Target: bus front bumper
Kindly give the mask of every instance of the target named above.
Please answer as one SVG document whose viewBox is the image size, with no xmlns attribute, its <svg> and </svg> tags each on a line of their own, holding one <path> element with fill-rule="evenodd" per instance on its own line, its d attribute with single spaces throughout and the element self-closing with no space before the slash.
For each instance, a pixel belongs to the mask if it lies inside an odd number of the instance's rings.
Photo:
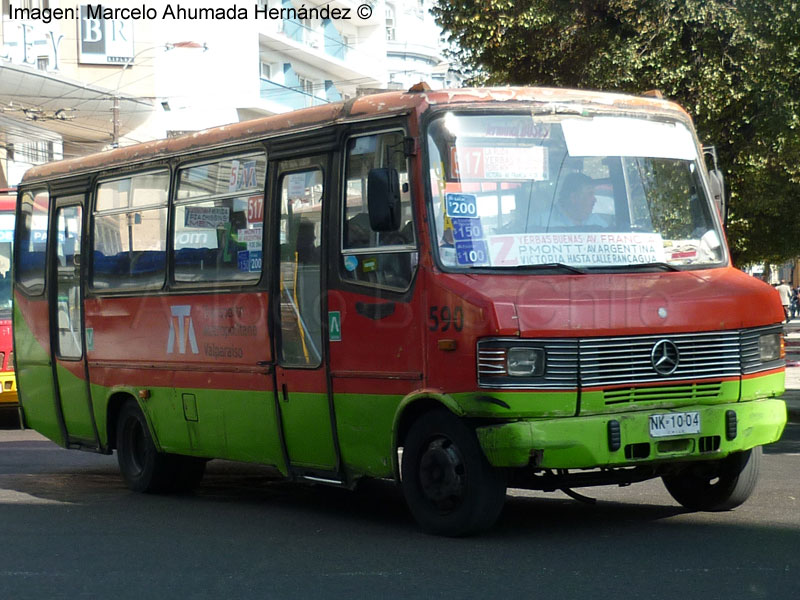
<svg viewBox="0 0 800 600">
<path fill-rule="evenodd" d="M 584 468 L 611 466 L 627 466 L 665 461 L 720 458 L 730 453 L 777 441 L 782 434 L 787 418 L 785 401 L 778 399 L 759 400 L 716 405 L 702 405 L 686 406 L 679 409 L 663 409 L 549 419 L 530 419 L 479 427 L 475 430 L 489 464 L 498 467 Z M 650 417 L 674 413 L 699 413 L 700 433 L 654 437 L 650 433 Z"/>
<path fill-rule="evenodd" d="M 6 407 L 17 406 L 19 402 L 18 397 L 15 374 L 12 372 L 2 372 L 0 375 L 0 407 Z"/>
</svg>

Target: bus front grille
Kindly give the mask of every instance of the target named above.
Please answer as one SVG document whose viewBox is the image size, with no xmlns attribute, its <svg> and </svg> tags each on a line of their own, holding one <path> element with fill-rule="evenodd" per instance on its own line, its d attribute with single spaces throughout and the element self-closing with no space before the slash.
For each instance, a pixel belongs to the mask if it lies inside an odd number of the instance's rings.
<svg viewBox="0 0 800 600">
<path fill-rule="evenodd" d="M 668 386 L 660 386 L 617 388 L 603 391 L 605 405 L 642 402 L 677 401 L 707 401 L 719 397 L 721 389 L 721 382 L 706 382 L 693 384 Z"/>
</svg>

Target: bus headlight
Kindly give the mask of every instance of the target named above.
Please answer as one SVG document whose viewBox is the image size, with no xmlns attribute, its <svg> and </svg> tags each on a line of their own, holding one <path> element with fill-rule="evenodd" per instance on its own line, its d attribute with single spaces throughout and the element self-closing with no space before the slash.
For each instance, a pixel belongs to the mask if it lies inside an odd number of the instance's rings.
<svg viewBox="0 0 800 600">
<path fill-rule="evenodd" d="M 782 335 L 778 333 L 770 333 L 759 336 L 759 346 L 760 360 L 763 362 L 768 362 L 778 360 L 781 358 L 785 357 L 785 350 Z"/>
<path fill-rule="evenodd" d="M 544 350 L 540 348 L 512 347 L 507 350 L 506 359 L 507 373 L 509 376 L 520 377 L 540 376 L 544 374 L 545 360 Z"/>
</svg>

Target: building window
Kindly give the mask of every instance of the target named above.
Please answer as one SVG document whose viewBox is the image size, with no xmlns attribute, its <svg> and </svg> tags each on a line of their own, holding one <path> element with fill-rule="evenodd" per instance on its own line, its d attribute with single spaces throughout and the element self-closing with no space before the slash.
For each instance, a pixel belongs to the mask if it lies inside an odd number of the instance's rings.
<svg viewBox="0 0 800 600">
<path fill-rule="evenodd" d="M 315 87 L 314 82 L 310 79 L 300 76 L 298 76 L 299 85 L 302 92 L 309 96 L 315 96 Z"/>
<path fill-rule="evenodd" d="M 389 41 L 393 41 L 396 39 L 395 24 L 395 12 L 393 7 L 387 4 L 385 8 L 386 32 L 386 39 Z"/>
<path fill-rule="evenodd" d="M 309 46 L 313 48 L 321 48 L 323 35 L 320 29 L 320 23 L 318 20 L 304 19 L 301 22 L 303 41 Z"/>
<path fill-rule="evenodd" d="M 260 78 L 263 79 L 271 80 L 272 76 L 272 70 L 270 64 L 262 61 L 260 64 Z"/>
</svg>

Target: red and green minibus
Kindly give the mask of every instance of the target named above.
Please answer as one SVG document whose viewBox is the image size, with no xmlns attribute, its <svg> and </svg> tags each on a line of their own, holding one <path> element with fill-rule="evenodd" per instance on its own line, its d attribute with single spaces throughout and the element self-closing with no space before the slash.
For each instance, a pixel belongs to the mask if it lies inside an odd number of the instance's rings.
<svg viewBox="0 0 800 600">
<path fill-rule="evenodd" d="M 14 230 L 14 218 L 16 207 L 16 198 L 15 191 L 11 189 L 0 189 L 0 407 L 7 408 L 18 408 L 18 397 L 14 372 L 13 343 L 11 329 L 12 289 L 11 283 L 12 265 L 12 250 Z"/>
<path fill-rule="evenodd" d="M 14 263 L 14 337 L 21 406 L 28 424 L 61 446 L 117 454 L 122 475 L 132 489 L 147 492 L 186 490 L 198 485 L 210 458 L 271 465 L 288 479 L 352 488 L 363 478 L 396 479 L 412 513 L 425 531 L 460 536 L 489 528 L 501 513 L 507 487 L 573 493 L 574 488 L 662 479 L 671 497 L 692 510 L 728 510 L 746 501 L 756 482 L 762 446 L 780 439 L 786 420 L 782 309 L 775 290 L 732 266 L 716 204 L 721 182 L 708 172 L 690 117 L 677 104 L 653 97 L 539 88 L 431 90 L 422 84 L 404 92 L 386 92 L 37 167 L 19 185 Z"/>
</svg>

